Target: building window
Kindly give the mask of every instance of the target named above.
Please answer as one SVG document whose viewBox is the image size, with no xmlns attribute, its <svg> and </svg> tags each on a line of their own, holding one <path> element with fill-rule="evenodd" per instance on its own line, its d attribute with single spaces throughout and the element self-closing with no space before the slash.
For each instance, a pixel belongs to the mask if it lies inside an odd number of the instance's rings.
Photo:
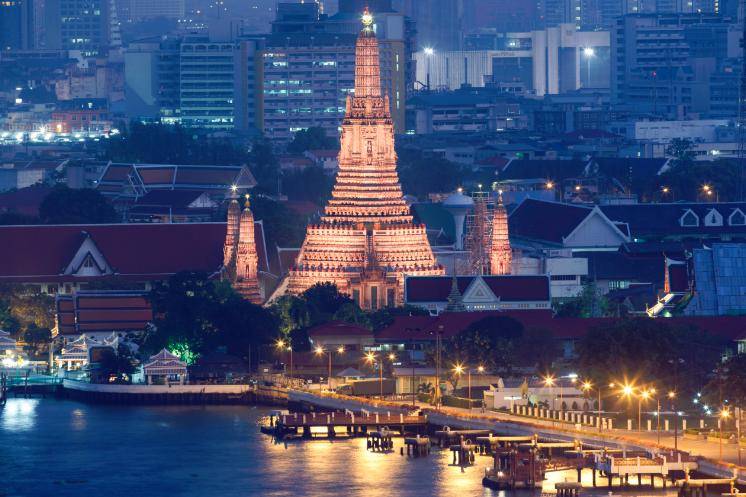
<svg viewBox="0 0 746 497">
<path fill-rule="evenodd" d="M 360 306 L 360 292 L 358 289 L 354 289 L 352 292 L 352 297 L 354 302 L 359 306 Z"/>
<path fill-rule="evenodd" d="M 387 288 L 387 306 L 390 307 L 394 307 L 396 306 L 395 297 L 395 291 L 393 288 L 389 288 L 388 290 Z"/>
</svg>

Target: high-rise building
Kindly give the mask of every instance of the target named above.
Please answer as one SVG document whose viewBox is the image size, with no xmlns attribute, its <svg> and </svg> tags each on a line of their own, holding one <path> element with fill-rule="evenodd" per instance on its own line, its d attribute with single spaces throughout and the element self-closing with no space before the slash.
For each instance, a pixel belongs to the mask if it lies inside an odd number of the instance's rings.
<svg viewBox="0 0 746 497">
<path fill-rule="evenodd" d="M 400 12 L 414 20 L 416 24 L 418 49 L 428 47 L 438 50 L 448 51 L 460 49 L 464 25 L 463 27 L 464 5 L 462 0 L 434 0 L 427 2 L 415 0 L 400 0 L 401 5 Z"/>
<path fill-rule="evenodd" d="M 298 117 L 305 123 L 326 128 L 328 134 L 337 135 L 344 112 L 342 101 L 332 112 L 329 92 L 337 88 L 348 91 L 352 89 L 352 56 L 361 13 L 355 1 L 342 1 L 339 6 L 339 12 L 331 17 L 321 14 L 319 4 L 310 2 L 302 4 L 278 4 L 277 19 L 272 23 L 272 35 L 268 37 L 264 79 L 267 120 L 265 124 L 265 133 L 273 139 L 286 140 L 292 138 L 292 133 L 305 128 L 308 124 L 282 125 L 283 115 L 288 122 Z M 377 5 L 385 10 L 376 17 L 374 29 L 380 42 L 381 74 L 384 90 L 390 95 L 392 116 L 397 132 L 404 132 L 406 97 L 408 89 L 413 87 L 414 67 L 411 57 L 414 46 L 414 24 L 403 15 L 392 11 L 390 0 L 382 0 Z M 318 99 L 326 100 L 324 105 L 303 105 L 302 111 L 292 107 L 282 107 L 283 100 L 293 104 L 296 100 L 282 98 L 286 95 L 305 96 L 309 104 Z M 275 88 L 279 84 L 311 86 L 319 77 L 321 86 L 302 88 Z M 289 72 L 283 68 L 293 66 L 298 78 L 280 77 Z M 314 50 L 323 55 L 324 61 L 314 61 Z M 313 98 L 306 92 L 297 91 L 311 89 Z M 338 91 L 332 98 L 339 99 Z M 270 125 L 270 119 L 278 125 Z M 325 67 L 316 63 L 325 62 Z M 341 64 L 336 66 L 336 58 Z"/>
<path fill-rule="evenodd" d="M 483 49 L 451 52 L 420 51 L 415 54 L 417 73 L 416 80 L 437 90 L 455 90 L 466 84 L 476 87 L 490 86 L 520 88 L 518 92 L 539 95 L 562 93 L 584 87 L 608 87 L 609 47 L 609 31 L 578 31 L 573 24 L 564 24 L 528 32 L 484 32 L 468 36 L 466 40 L 468 46 L 478 46 Z"/>
<path fill-rule="evenodd" d="M 266 135 L 274 140 L 289 141 L 295 132 L 312 127 L 322 127 L 328 136 L 337 136 L 345 103 L 345 97 L 354 90 L 354 36 L 345 34 L 317 33 L 287 33 L 270 35 L 266 39 L 266 45 L 262 54 L 263 62 L 263 107 L 264 115 L 263 128 Z"/>
<path fill-rule="evenodd" d="M 111 0 L 44 0 L 43 10 L 44 20 L 44 31 L 43 48 L 68 50 L 80 52 L 84 56 L 95 56 L 106 52 L 111 44 L 112 23 Z"/>
<path fill-rule="evenodd" d="M 138 21 L 155 18 L 176 19 L 183 19 L 185 16 L 185 0 L 118 0 L 117 5 L 119 18 L 124 21 Z"/>
<path fill-rule="evenodd" d="M 189 35 L 181 38 L 159 38 L 143 40 L 129 44 L 124 54 L 126 113 L 131 118 L 154 120 L 172 124 L 179 123 L 185 126 L 237 130 L 262 129 L 262 72 L 260 52 L 262 39 L 237 39 L 233 41 L 218 41 L 208 36 Z"/>
<path fill-rule="evenodd" d="M 2 0 L 0 3 L 0 50 L 26 50 L 34 48 L 34 5 L 33 0 Z"/>
<path fill-rule="evenodd" d="M 184 38 L 180 45 L 179 65 L 180 103 L 179 121 L 183 126 L 219 129 L 245 129 L 260 124 L 261 119 L 257 112 L 260 99 L 256 70 L 258 66 L 257 42 L 252 40 L 240 41 L 212 41 L 209 36 L 191 35 Z"/>
<path fill-rule="evenodd" d="M 713 14 L 638 14 L 625 16 L 617 20 L 612 36 L 611 92 L 612 104 L 626 107 L 636 112 L 656 114 L 674 118 L 683 118 L 693 114 L 706 114 L 710 111 L 709 90 L 710 76 L 729 55 L 729 47 L 738 41 L 729 36 L 729 19 Z"/>
<path fill-rule="evenodd" d="M 319 224 L 308 227 L 305 240 L 285 285 L 279 286 L 291 293 L 299 293 L 317 283 L 332 282 L 343 292 L 349 294 L 364 309 L 376 310 L 382 307 L 400 305 L 404 301 L 403 289 L 404 275 L 441 275 L 445 272 L 436 262 L 423 225 L 416 225 L 404 199 L 397 175 L 393 124 L 387 95 L 382 92 L 379 50 L 371 14 L 363 15 L 363 28 L 358 37 L 355 50 L 355 76 L 354 95 L 347 95 L 345 116 L 342 125 L 339 167 L 333 192 Z"/>
</svg>

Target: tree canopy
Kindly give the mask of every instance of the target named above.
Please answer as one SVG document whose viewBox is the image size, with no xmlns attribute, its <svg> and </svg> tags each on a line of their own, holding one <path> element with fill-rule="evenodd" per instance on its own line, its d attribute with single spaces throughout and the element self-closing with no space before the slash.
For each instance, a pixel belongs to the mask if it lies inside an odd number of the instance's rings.
<svg viewBox="0 0 746 497">
<path fill-rule="evenodd" d="M 398 151 L 398 170 L 404 193 L 418 196 L 423 196 L 433 192 L 447 192 L 454 191 L 463 181 L 463 172 L 460 166 L 443 158 L 435 157 L 426 157 L 418 150 L 405 148 Z"/>
<path fill-rule="evenodd" d="M 39 216 L 42 223 L 47 224 L 92 224 L 117 222 L 118 218 L 115 210 L 97 190 L 91 189 L 71 189 L 66 186 L 58 185 L 43 199 L 39 209 Z"/>
<path fill-rule="evenodd" d="M 295 154 L 301 154 L 306 151 L 317 149 L 339 149 L 339 144 L 336 138 L 327 136 L 325 130 L 319 127 L 310 127 L 307 129 L 296 132 L 292 141 L 287 148 L 288 152 Z"/>
<path fill-rule="evenodd" d="M 214 138 L 181 127 L 177 125 L 149 124 L 134 121 L 122 133 L 107 140 L 104 154 L 107 159 L 118 162 L 132 162 L 174 164 L 197 164 L 220 165 L 239 164 L 248 162 L 246 151 L 238 148 L 232 140 L 227 138 Z"/>
<path fill-rule="evenodd" d="M 146 353 L 153 353 L 165 347 L 180 355 L 183 359 L 194 360 L 198 355 L 210 352 L 222 346 L 230 353 L 255 363 L 259 349 L 268 344 L 277 336 L 279 319 L 266 309 L 248 302 L 235 293 L 227 282 L 210 280 L 205 273 L 183 272 L 173 276 L 166 283 L 156 286 L 149 296 L 155 316 L 154 327 L 146 334 L 143 345 Z"/>
<path fill-rule="evenodd" d="M 591 378 L 598 384 L 606 384 L 610 382 L 630 381 L 639 384 L 658 384 L 660 388 L 668 388 L 690 393 L 699 389 L 717 363 L 726 344 L 719 338 L 692 327 L 671 325 L 663 319 L 635 318 L 604 325 L 592 329 L 577 344 L 578 361 L 581 373 Z"/>
</svg>

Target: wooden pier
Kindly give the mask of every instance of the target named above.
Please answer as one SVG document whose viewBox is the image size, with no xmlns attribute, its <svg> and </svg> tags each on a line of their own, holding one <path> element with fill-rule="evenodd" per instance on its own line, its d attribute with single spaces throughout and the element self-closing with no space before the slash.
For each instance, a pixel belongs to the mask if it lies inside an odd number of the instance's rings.
<svg viewBox="0 0 746 497">
<path fill-rule="evenodd" d="M 275 435 L 293 438 L 300 433 L 303 438 L 310 438 L 318 434 L 332 438 L 342 434 L 349 436 L 365 436 L 372 427 L 380 430 L 385 427 L 389 431 L 396 430 L 402 435 L 408 431 L 418 432 L 426 427 L 427 421 L 427 416 L 415 416 L 393 413 L 375 413 L 365 412 L 357 413 L 349 411 L 343 412 L 315 413 L 296 413 L 280 416 L 277 420 L 275 427 Z M 343 430 L 338 433 L 339 427 Z"/>
</svg>

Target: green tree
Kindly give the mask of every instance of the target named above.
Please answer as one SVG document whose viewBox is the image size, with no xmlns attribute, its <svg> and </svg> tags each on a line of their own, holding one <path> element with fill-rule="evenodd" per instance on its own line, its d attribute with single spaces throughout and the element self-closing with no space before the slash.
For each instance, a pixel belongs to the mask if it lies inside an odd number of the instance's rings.
<svg viewBox="0 0 746 497">
<path fill-rule="evenodd" d="M 23 333 L 24 349 L 27 354 L 36 357 L 42 357 L 48 353 L 50 343 L 52 339 L 51 330 L 48 328 L 41 328 L 32 323 L 27 327 Z"/>
<path fill-rule="evenodd" d="M 327 175 L 321 167 L 315 166 L 305 168 L 301 170 L 288 172 L 283 175 L 282 184 L 282 189 L 289 199 L 314 202 L 318 205 L 322 205 L 327 201 L 330 196 L 333 185 L 333 178 Z"/>
<path fill-rule="evenodd" d="M 723 363 L 718 366 L 712 379 L 708 382 L 703 390 L 705 397 L 709 403 L 717 406 L 727 400 L 729 404 L 742 408 L 746 407 L 746 354 L 738 354 L 730 357 Z"/>
<path fill-rule="evenodd" d="M 317 149 L 339 149 L 339 142 L 334 138 L 327 136 L 325 130 L 319 127 L 309 127 L 308 129 L 299 131 L 295 133 L 293 140 L 287 147 L 288 152 L 295 154 L 301 154 L 306 151 Z"/>
<path fill-rule="evenodd" d="M 278 160 L 273 151 L 272 147 L 268 142 L 258 141 L 253 144 L 249 153 L 249 159 L 250 169 L 255 178 L 258 183 L 254 190 L 255 193 L 264 193 L 270 195 L 279 194 L 280 186 L 280 172 Z"/>
<path fill-rule="evenodd" d="M 333 315 L 332 319 L 338 321 L 342 321 L 347 323 L 354 324 L 370 329 L 372 329 L 372 325 L 369 312 L 367 313 L 361 309 L 358 305 L 353 302 L 349 302 L 342 305 Z"/>
<path fill-rule="evenodd" d="M 130 383 L 132 374 L 136 371 L 137 361 L 132 353 L 131 349 L 123 344 L 119 344 L 116 352 L 110 348 L 106 348 L 100 352 L 99 360 L 91 374 L 91 378 L 97 378 L 104 382 L 109 382 L 109 379 L 113 377 L 115 383 Z"/>
<path fill-rule="evenodd" d="M 166 347 L 188 362 L 193 362 L 200 355 L 211 352 L 219 347 L 225 347 L 229 353 L 243 358 L 252 365 L 257 363 L 260 351 L 278 336 L 280 318 L 269 310 L 246 301 L 233 291 L 227 282 L 210 280 L 204 273 L 184 272 L 172 276 L 167 283 L 159 285 L 150 293 L 150 300 L 156 317 L 153 329 L 146 333 L 143 347 L 149 354 Z"/>
<path fill-rule="evenodd" d="M 174 275 L 166 282 L 155 286 L 149 296 L 155 317 L 153 329 L 145 336 L 144 345 L 149 354 L 170 346 L 173 348 L 179 344 L 196 353 L 203 352 L 206 344 L 218 330 L 212 320 L 213 309 L 221 303 L 213 281 L 209 280 L 205 273 L 193 272 L 182 272 Z"/>
<path fill-rule="evenodd" d="M 559 343 L 551 331 L 545 328 L 535 327 L 529 327 L 524 330 L 522 338 L 519 345 L 519 358 L 525 365 L 534 367 L 538 371 L 550 371 L 554 361 L 561 357 L 562 351 Z"/>
<path fill-rule="evenodd" d="M 659 191 L 664 186 L 668 187 L 672 199 L 695 201 L 700 200 L 719 201 L 731 201 L 740 199 L 740 169 L 737 160 L 724 160 L 683 163 L 676 165 L 658 176 L 657 182 L 650 183 Z M 708 185 L 713 193 L 708 196 L 703 189 L 703 185 Z"/>
<path fill-rule="evenodd" d="M 39 209 L 40 220 L 45 224 L 82 224 L 109 223 L 118 221 L 116 211 L 97 190 L 89 189 L 72 189 L 61 185 L 55 187 L 43 200 Z"/>
<path fill-rule="evenodd" d="M 433 192 L 450 192 L 455 190 L 464 179 L 464 173 L 458 165 L 440 157 L 425 157 L 420 150 L 399 149 L 398 171 L 404 193 L 421 197 Z"/>
<path fill-rule="evenodd" d="M 717 363 L 726 343 L 719 338 L 692 327 L 671 325 L 663 319 L 633 318 L 602 325 L 591 329 L 577 344 L 578 363 L 583 374 L 593 379 L 596 384 L 606 384 L 610 382 L 635 381 L 642 384 L 655 383 L 660 387 L 690 393 L 701 387 L 701 379 L 707 377 Z"/>
<path fill-rule="evenodd" d="M 673 138 L 666 149 L 666 155 L 673 158 L 676 166 L 686 165 L 690 164 L 694 161 L 695 155 L 693 151 L 693 144 L 690 139 L 682 138 Z"/>
<path fill-rule="evenodd" d="M 134 121 L 120 134 L 107 141 L 104 153 L 106 158 L 116 162 L 133 162 L 175 164 L 197 164 L 218 165 L 241 164 L 247 161 L 247 153 L 236 146 L 233 140 L 226 138 L 212 138 L 203 131 L 197 131 L 176 126 L 160 124 L 147 124 Z"/>
<path fill-rule="evenodd" d="M 307 220 L 302 218 L 296 212 L 289 209 L 286 204 L 278 202 L 264 196 L 254 196 L 251 200 L 251 206 L 255 219 L 262 220 L 267 238 L 267 246 L 271 247 L 275 246 L 286 247 L 300 246 L 305 235 Z"/>
<path fill-rule="evenodd" d="M 448 374 L 455 389 L 458 382 L 458 376 L 453 369 L 456 364 L 461 364 L 470 367 L 484 366 L 487 370 L 498 371 L 510 374 L 512 370 L 519 362 L 518 353 L 524 331 L 523 326 L 519 321 L 507 316 L 489 316 L 475 322 L 450 340 L 445 343 L 441 351 L 444 371 Z M 434 351 L 430 351 L 430 356 L 434 355 Z"/>
<path fill-rule="evenodd" d="M 349 296 L 339 292 L 335 284 L 328 282 L 315 284 L 302 293 L 302 297 L 308 304 L 310 319 L 312 325 L 329 321 L 336 312 L 344 305 L 353 303 Z"/>
<path fill-rule="evenodd" d="M 577 297 L 566 301 L 558 305 L 556 309 L 557 317 L 580 317 L 584 318 L 609 316 L 610 306 L 605 296 L 601 295 L 597 285 L 591 281 L 583 286 L 581 294 Z"/>
</svg>

